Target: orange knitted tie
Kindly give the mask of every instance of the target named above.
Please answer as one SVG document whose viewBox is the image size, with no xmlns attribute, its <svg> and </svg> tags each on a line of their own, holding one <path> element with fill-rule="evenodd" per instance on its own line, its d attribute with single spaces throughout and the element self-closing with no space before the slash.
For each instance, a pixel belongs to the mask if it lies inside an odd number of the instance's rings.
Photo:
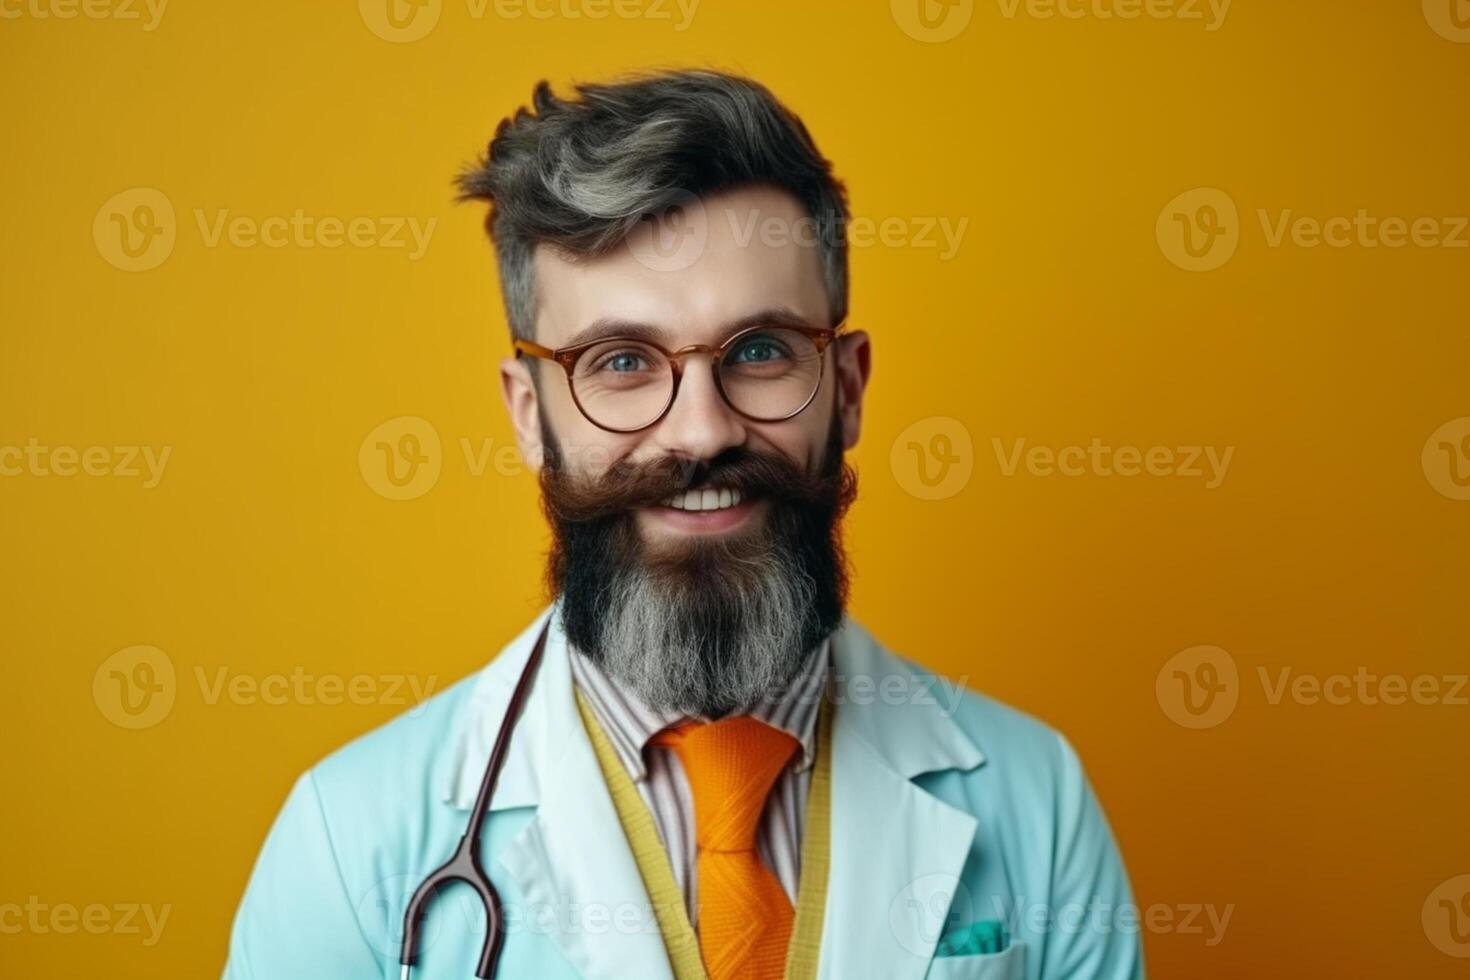
<svg viewBox="0 0 1470 980">
<path fill-rule="evenodd" d="M 771 786 L 800 745 L 793 736 L 745 714 L 707 723 L 689 720 L 655 735 L 650 743 L 670 747 L 679 757 L 693 794 L 696 826 L 700 948 L 709 980 L 782 980 L 794 916 L 792 906 L 777 877 L 760 861 L 756 851 L 756 832 Z"/>
</svg>

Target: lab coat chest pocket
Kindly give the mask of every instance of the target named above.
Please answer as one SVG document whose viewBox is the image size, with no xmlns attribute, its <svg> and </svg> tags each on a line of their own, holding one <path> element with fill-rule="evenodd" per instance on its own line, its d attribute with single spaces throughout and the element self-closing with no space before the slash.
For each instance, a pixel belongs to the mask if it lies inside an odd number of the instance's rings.
<svg viewBox="0 0 1470 980">
<path fill-rule="evenodd" d="M 1025 945 L 1014 940 L 1009 947 L 1001 952 L 933 958 L 925 980 L 1025 980 Z"/>
</svg>

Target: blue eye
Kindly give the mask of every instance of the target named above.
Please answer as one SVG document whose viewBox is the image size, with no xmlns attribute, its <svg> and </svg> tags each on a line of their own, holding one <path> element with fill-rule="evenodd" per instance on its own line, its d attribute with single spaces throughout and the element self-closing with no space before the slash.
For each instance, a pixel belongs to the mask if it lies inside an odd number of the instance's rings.
<svg viewBox="0 0 1470 980">
<path fill-rule="evenodd" d="M 767 362 L 788 356 L 787 348 L 772 337 L 758 335 L 745 340 L 731 352 L 728 360 L 732 363 L 756 363 Z"/>
<path fill-rule="evenodd" d="M 653 366 L 653 360 L 651 356 L 635 348 L 621 348 L 599 354 L 592 359 L 589 368 L 591 373 L 599 373 L 628 374 L 649 371 Z"/>
<path fill-rule="evenodd" d="M 616 372 L 627 372 L 639 370 L 642 359 L 634 352 L 619 352 L 608 358 L 604 363 L 604 367 Z"/>
</svg>

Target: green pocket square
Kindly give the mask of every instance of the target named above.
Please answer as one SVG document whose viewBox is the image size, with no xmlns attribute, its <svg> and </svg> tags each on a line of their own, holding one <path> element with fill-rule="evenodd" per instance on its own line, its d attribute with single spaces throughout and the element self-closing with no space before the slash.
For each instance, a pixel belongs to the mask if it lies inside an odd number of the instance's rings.
<svg viewBox="0 0 1470 980">
<path fill-rule="evenodd" d="M 935 957 L 949 957 L 1002 952 L 1008 947 L 1008 940 L 1002 923 L 996 920 L 982 920 L 949 931 L 940 938 L 935 953 Z"/>
</svg>

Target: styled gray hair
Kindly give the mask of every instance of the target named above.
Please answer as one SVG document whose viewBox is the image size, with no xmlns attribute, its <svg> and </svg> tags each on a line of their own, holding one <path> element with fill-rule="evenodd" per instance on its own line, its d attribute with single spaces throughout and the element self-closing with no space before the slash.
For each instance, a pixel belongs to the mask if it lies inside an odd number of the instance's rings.
<svg viewBox="0 0 1470 980">
<path fill-rule="evenodd" d="M 640 74 L 607 83 L 575 85 L 575 98 L 558 98 L 544 79 L 533 88 L 532 105 L 501 121 L 483 159 L 457 177 L 461 200 L 480 199 L 492 204 L 485 225 L 495 246 L 508 319 L 514 338 L 534 339 L 536 296 L 532 260 L 536 245 L 545 243 L 573 256 L 595 256 L 614 250 L 643 219 L 657 216 L 685 201 L 748 185 L 769 185 L 791 193 L 812 219 L 834 324 L 845 318 L 848 299 L 846 192 L 800 120 L 756 81 L 722 72 L 690 69 Z"/>
</svg>

